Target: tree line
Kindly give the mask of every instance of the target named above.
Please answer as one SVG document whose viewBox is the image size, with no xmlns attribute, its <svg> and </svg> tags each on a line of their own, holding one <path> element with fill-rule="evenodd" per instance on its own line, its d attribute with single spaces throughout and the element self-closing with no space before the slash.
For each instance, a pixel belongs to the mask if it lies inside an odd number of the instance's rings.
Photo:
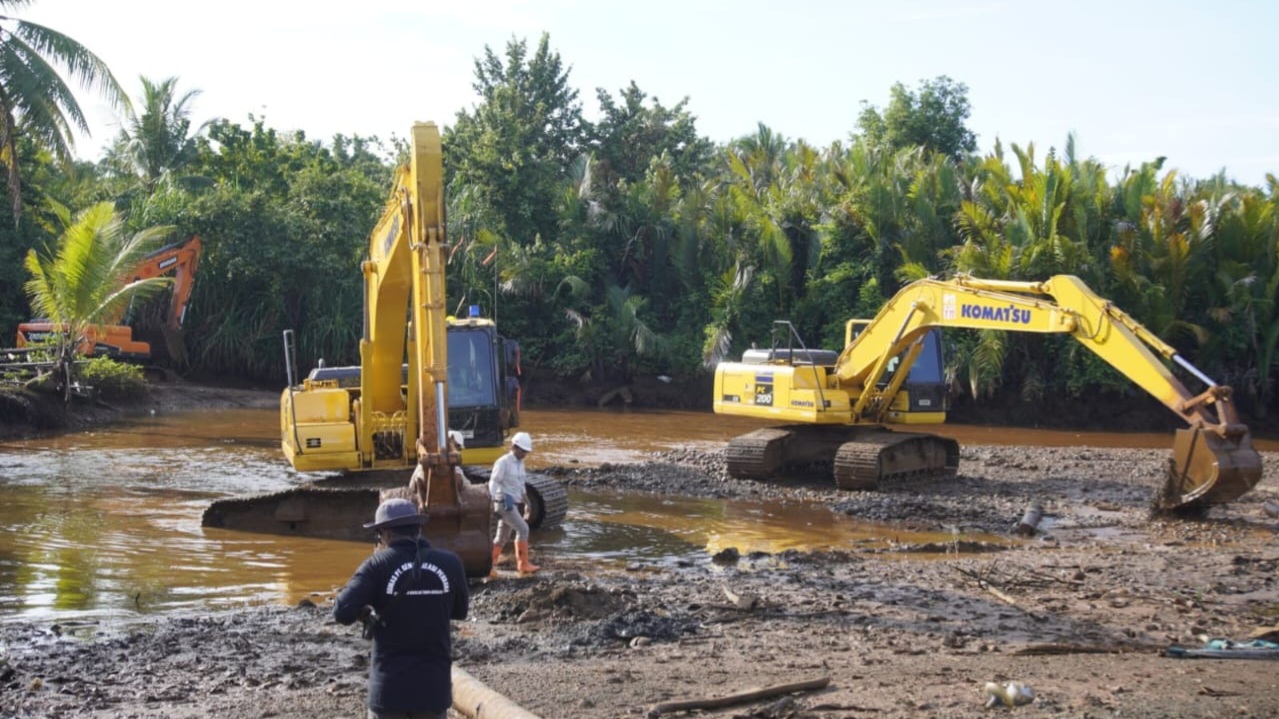
<svg viewBox="0 0 1279 719">
<path fill-rule="evenodd" d="M 986 278 L 1034 281 L 1058 274 L 1076 274 L 1220 382 L 1234 386 L 1246 411 L 1260 416 L 1275 408 L 1274 377 L 1279 371 L 1279 183 L 1269 174 L 1265 188 L 1242 185 L 1222 175 L 1184 178 L 1158 158 L 1114 173 L 1094 158 L 1079 157 L 1071 136 L 1060 149 L 1012 144 L 977 154 L 965 85 L 945 77 L 892 87 L 885 106 L 866 105 L 847 139 L 819 148 L 760 124 L 756 133 L 719 145 L 700 135 L 685 100 L 668 107 L 633 83 L 615 93 L 597 89 L 598 121 L 588 121 L 569 70 L 544 34 L 535 45 L 512 39 L 501 53 L 487 47 L 475 63 L 476 103 L 453 118 L 442 118 L 448 194 L 449 298 L 459 313 L 476 303 L 522 346 L 526 369 L 566 379 L 620 383 L 648 374 L 695 378 L 754 343 L 767 344 L 773 319 L 791 319 L 810 347 L 840 347 L 847 318 L 872 316 L 903 285 L 918 278 L 964 272 Z M 185 354 L 172 360 L 182 370 L 283 383 L 282 329 L 295 329 L 302 362 L 357 363 L 363 316 L 360 264 L 374 220 L 381 214 L 394 165 L 407 154 L 404 140 L 339 135 L 323 142 L 251 117 L 246 125 L 222 118 L 193 128 L 188 113 L 195 91 L 179 92 L 177 79 L 143 80 L 141 97 L 126 103 L 121 134 L 98 161 L 69 164 L 36 133 L 22 133 L 9 107 L 12 179 L 0 212 L 0 327 L 11 328 L 31 315 L 21 260 L 31 251 L 50 254 L 75 213 L 108 201 L 134 233 L 160 226 L 203 237 L 206 249 L 188 313 Z M 1068 338 L 957 331 L 947 334 L 947 374 L 955 390 L 973 398 L 1018 397 L 1024 400 L 1135 394 L 1128 381 Z"/>
</svg>

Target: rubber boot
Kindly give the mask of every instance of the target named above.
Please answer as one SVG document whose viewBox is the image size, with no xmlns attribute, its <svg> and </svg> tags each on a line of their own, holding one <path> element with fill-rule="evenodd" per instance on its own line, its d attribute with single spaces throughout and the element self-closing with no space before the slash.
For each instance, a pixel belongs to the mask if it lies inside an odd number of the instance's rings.
<svg viewBox="0 0 1279 719">
<path fill-rule="evenodd" d="M 527 541 L 516 541 L 516 554 L 518 565 L 518 572 L 526 574 L 533 573 L 539 571 L 540 567 L 531 563 L 529 559 L 529 546 Z"/>
<path fill-rule="evenodd" d="M 492 553 L 491 570 L 489 576 L 490 579 L 494 579 L 498 577 L 497 566 L 503 549 L 503 545 L 497 544 L 492 544 Z"/>
</svg>

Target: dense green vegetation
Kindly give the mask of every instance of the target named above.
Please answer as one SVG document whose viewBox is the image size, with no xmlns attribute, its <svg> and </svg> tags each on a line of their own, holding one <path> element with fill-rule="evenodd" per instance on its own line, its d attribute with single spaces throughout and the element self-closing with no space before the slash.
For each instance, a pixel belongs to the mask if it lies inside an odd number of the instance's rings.
<svg viewBox="0 0 1279 719">
<path fill-rule="evenodd" d="M 633 82 L 616 94 L 597 90 L 598 122 L 587 121 L 566 64 L 543 36 L 535 47 L 513 40 L 501 55 L 487 47 L 476 63 L 476 104 L 453 118 L 443 118 L 450 232 L 450 302 L 479 305 L 523 346 L 526 367 L 560 377 L 617 383 L 642 375 L 700 376 L 719 358 L 735 356 L 752 342 L 766 343 L 773 319 L 792 319 L 810 346 L 838 347 L 847 317 L 869 317 L 903 284 L 918 277 L 966 272 L 985 277 L 1036 281 L 1061 272 L 1079 276 L 1237 393 L 1254 415 L 1276 409 L 1275 377 L 1279 372 L 1279 183 L 1271 175 L 1265 188 L 1242 186 L 1225 177 L 1183 178 L 1157 158 L 1117 173 L 1076 153 L 1072 137 L 1058 150 L 1014 143 L 975 155 L 966 86 L 945 77 L 890 88 L 886 107 L 866 106 L 847 140 L 816 148 L 761 125 L 755 133 L 720 146 L 700 136 L 684 102 L 665 107 Z M 192 129 L 177 81 L 143 81 L 143 94 L 127 112 L 121 136 L 101 160 L 68 168 L 34 136 L 18 135 L 14 149 L 23 189 L 20 219 L 0 215 L 0 326 L 10 328 L 32 312 L 22 293 L 21 257 L 50 245 L 61 213 L 113 201 L 132 231 L 165 224 L 203 237 L 206 250 L 187 320 L 187 352 L 180 369 L 283 383 L 282 329 L 296 329 L 302 362 L 355 363 L 362 326 L 361 255 L 404 145 L 401 140 L 338 136 L 327 141 L 223 119 Z M 953 385 L 971 398 L 1016 397 L 1029 401 L 1138 393 L 1119 375 L 1065 338 L 958 332 L 948 335 Z"/>
</svg>

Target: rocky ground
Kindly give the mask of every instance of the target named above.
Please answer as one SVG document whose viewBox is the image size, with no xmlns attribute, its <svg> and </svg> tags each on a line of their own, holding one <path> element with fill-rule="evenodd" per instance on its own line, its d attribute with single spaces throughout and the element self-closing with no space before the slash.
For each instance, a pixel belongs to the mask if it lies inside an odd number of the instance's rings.
<svg viewBox="0 0 1279 719">
<path fill-rule="evenodd" d="M 825 503 L 835 513 L 941 534 L 937 542 L 852 546 L 833 553 L 736 556 L 731 550 L 682 567 L 584 565 L 550 561 L 532 578 L 507 577 L 473 585 L 472 618 L 455 626 L 456 665 L 539 717 L 554 718 L 679 716 L 662 702 L 722 698 L 754 688 L 801 684 L 815 688 L 700 711 L 699 716 L 795 718 L 1033 716 L 1072 717 L 1279 717 L 1279 664 L 1272 660 L 1168 657 L 1169 646 L 1200 648 L 1211 638 L 1245 640 L 1279 623 L 1279 520 L 1265 513 L 1264 502 L 1279 500 L 1279 454 L 1265 453 L 1266 475 L 1253 493 L 1197 518 L 1158 518 L 1148 510 L 1167 452 L 1087 448 L 966 447 L 959 476 L 947 482 L 915 481 L 873 492 L 841 492 L 818 481 L 788 485 L 728 480 L 721 455 L 681 451 L 656 456 L 641 464 L 551 470 L 570 487 L 731 498 L 763 496 Z M 53 625 L 13 623 L 0 624 L 0 717 L 361 717 L 368 648 L 356 629 L 336 626 L 329 617 L 329 596 L 299 605 L 193 616 L 144 617 L 130 624 Z M 1035 700 L 1024 706 L 986 709 L 985 684 L 1011 680 L 1030 686 Z M 1033 537 L 1015 536 L 1011 526 L 1036 502 L 1045 517 Z"/>
</svg>

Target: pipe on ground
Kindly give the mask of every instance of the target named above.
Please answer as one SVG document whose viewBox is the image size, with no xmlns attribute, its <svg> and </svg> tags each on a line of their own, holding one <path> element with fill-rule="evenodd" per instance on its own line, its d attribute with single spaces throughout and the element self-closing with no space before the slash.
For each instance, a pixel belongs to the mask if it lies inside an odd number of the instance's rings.
<svg viewBox="0 0 1279 719">
<path fill-rule="evenodd" d="M 451 669 L 453 702 L 452 709 L 471 719 L 540 719 L 538 716 L 520 707 L 506 697 L 491 689 L 459 667 L 455 665 Z"/>
<path fill-rule="evenodd" d="M 1043 510 L 1041 506 L 1036 503 L 1027 508 L 1022 517 L 1013 527 L 1013 533 L 1022 536 L 1029 537 L 1034 535 L 1041 520 L 1043 515 Z"/>
</svg>

